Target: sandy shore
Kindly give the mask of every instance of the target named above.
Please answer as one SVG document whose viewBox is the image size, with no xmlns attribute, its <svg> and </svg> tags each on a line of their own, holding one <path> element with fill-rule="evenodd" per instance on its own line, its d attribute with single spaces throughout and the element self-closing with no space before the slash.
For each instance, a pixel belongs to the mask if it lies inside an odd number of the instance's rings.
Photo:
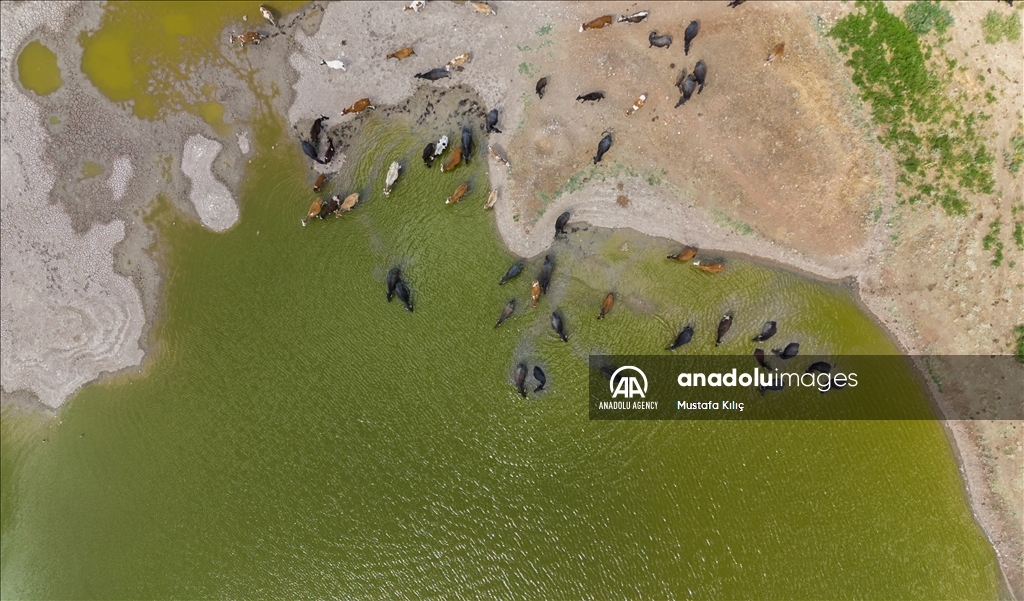
<svg viewBox="0 0 1024 601">
<path fill-rule="evenodd" d="M 624 227 L 698 246 L 710 256 L 740 254 L 830 280 L 855 280 L 862 302 L 908 354 L 1006 354 L 1010 330 L 1024 309 L 1010 272 L 989 269 L 980 241 L 991 215 L 1010 215 L 1010 204 L 1021 197 L 1021 183 L 999 171 L 1000 199 L 973 199 L 986 220 L 950 219 L 929 210 L 907 212 L 891 202 L 895 176 L 889 155 L 878 145 L 841 60 L 819 33 L 852 7 L 824 2 L 724 7 L 724 3 L 493 3 L 496 15 L 478 14 L 469 4 L 434 1 L 417 13 L 393 3 L 310 5 L 282 34 L 227 58 L 283 90 L 273 104 L 301 132 L 321 113 L 337 128 L 353 118 L 340 111 L 365 96 L 381 107 L 400 103 L 425 84 L 411 75 L 441 66 L 464 51 L 473 54 L 465 69 L 428 86 L 467 85 L 500 114 L 501 133 L 490 137 L 510 154 L 510 170 L 492 160 L 491 181 L 501 193 L 495 212 L 498 231 L 512 252 L 529 257 L 548 248 L 556 216 L 567 209 L 578 220 L 605 227 Z M 234 223 L 226 194 L 237 194 L 251 137 L 245 121 L 259 102 L 231 70 L 199 74 L 234 84 L 224 93 L 232 135 L 221 135 L 191 114 L 115 127 L 124 117 L 75 74 L 77 31 L 97 26 L 99 9 L 86 5 L 12 5 L 4 3 L 2 332 L 3 400 L 33 398 L 54 409 L 83 384 L 102 375 L 141 364 L 150 328 L 160 313 L 160 266 L 144 251 L 154 239 L 142 222 L 147 203 L 161 191 L 174 200 L 182 215 L 221 230 Z M 949 421 L 947 427 L 976 517 L 995 546 L 1012 591 L 1021 599 L 1024 577 L 1021 523 L 1024 426 L 1018 423 Z M 983 7 L 957 6 L 952 9 L 963 30 L 950 45 L 979 74 L 993 61 L 1005 72 L 992 124 L 997 146 L 1012 133 L 1021 101 L 1022 67 L 1013 45 L 974 48 Z M 16 53 L 32 35 L 42 36 L 60 55 L 66 83 L 53 97 L 35 99 L 11 79 Z M 693 103 L 675 110 L 674 74 L 700 57 L 713 65 L 708 87 Z M 81 162 L 60 160 L 85 143 L 99 147 L 111 178 L 67 186 Z M 220 145 L 220 155 L 189 179 L 182 149 L 194 135 Z M 628 14 L 644 7 L 652 12 L 649 22 L 578 33 L 579 24 L 605 13 Z M 600 172 L 587 179 L 597 141 L 605 129 L 614 129 L 615 144 Z M 933 390 L 940 406 L 957 409 L 975 392 L 950 386 Z M 702 19 L 702 31 L 689 58 L 681 52 L 682 25 L 692 18 Z M 668 50 L 647 48 L 646 32 L 652 29 L 674 34 L 678 43 Z M 781 39 L 788 42 L 784 60 L 763 68 L 763 53 Z M 597 89 L 607 95 L 598 105 L 577 105 L 575 95 Z M 536 98 L 533 85 L 542 74 L 551 77 L 546 103 Z M 189 202 L 190 193 L 217 200 L 209 214 Z M 625 110 L 641 92 L 649 102 L 627 121 Z M 172 156 L 169 179 L 147 156 Z M 383 57 L 407 45 L 417 54 L 402 61 Z M 330 70 L 320 60 L 344 60 L 346 71 Z M 45 126 L 45 115 L 59 115 L 60 124 Z M 968 76 L 959 86 L 979 85 Z"/>
</svg>

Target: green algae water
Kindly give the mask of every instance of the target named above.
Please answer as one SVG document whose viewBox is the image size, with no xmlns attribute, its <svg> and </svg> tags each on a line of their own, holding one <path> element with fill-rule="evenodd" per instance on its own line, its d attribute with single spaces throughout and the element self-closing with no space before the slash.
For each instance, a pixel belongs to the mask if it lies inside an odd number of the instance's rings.
<svg viewBox="0 0 1024 601">
<path fill-rule="evenodd" d="M 749 353 L 749 339 L 766 319 L 778 319 L 781 337 L 800 340 L 804 349 L 835 353 L 897 353 L 880 329 L 859 311 L 848 290 L 738 260 L 716 277 L 663 258 L 678 246 L 631 232 L 579 228 L 550 248 L 557 265 L 550 293 L 530 309 L 527 290 L 544 257 L 532 257 L 519 278 L 499 288 L 497 281 L 515 259 L 501 244 L 491 213 L 482 209 L 489 187 L 483 154 L 449 174 L 424 168 L 419 149 L 443 132 L 418 130 L 408 116 L 368 115 L 328 193 L 360 192 L 362 200 L 350 214 L 299 226 L 310 202 L 308 162 L 280 127 L 264 122 L 241 198 L 241 221 L 228 233 L 213 234 L 178 215 L 159 218 L 169 252 L 166 316 L 157 329 L 162 351 L 143 377 L 87 386 L 52 420 L 7 409 L 2 415 L 2 597 L 7 598 L 298 597 L 756 598 L 990 598 L 999 595 L 997 559 L 969 511 L 949 445 L 936 422 L 591 422 L 587 416 L 587 356 L 591 353 L 660 352 L 684 322 L 703 325 L 687 352 Z M 521 399 L 509 374 L 518 361 L 544 365 L 550 391 Z M 414 313 L 384 299 L 386 271 L 399 264 L 413 292 Z M 736 312 L 735 335 L 715 352 L 712 330 L 725 309 Z M 558 341 L 546 322 L 555 305 L 567 316 L 569 344 Z M 395 159 L 404 167 L 390 199 L 381 194 L 386 167 Z M 595 320 L 602 297 L 613 288 L 620 300 L 606 320 Z M 493 323 L 510 297 L 519 300 L 516 314 L 498 329 Z M 443 200 L 463 181 L 471 187 L 461 203 L 447 207 Z"/>
<path fill-rule="evenodd" d="M 222 37 L 223 29 L 233 22 L 239 27 L 238 33 L 254 29 L 269 35 L 276 30 L 260 15 L 258 2 L 226 1 L 212 2 L 176 1 L 132 2 L 116 1 L 107 4 L 101 26 L 96 32 L 82 32 L 80 42 L 83 48 L 82 70 L 92 83 L 111 101 L 128 105 L 138 118 L 151 119 L 166 116 L 169 111 L 184 110 L 200 116 L 225 135 L 221 118 L 225 109 L 214 100 L 216 87 L 194 85 L 194 74 L 199 67 L 210 64 L 229 65 L 220 52 L 229 52 L 227 39 Z M 297 8 L 306 2 L 285 1 L 265 3 L 279 16 Z"/>
<path fill-rule="evenodd" d="M 26 88 L 41 96 L 46 96 L 56 91 L 63 85 L 63 81 L 55 52 L 37 40 L 26 45 L 17 58 L 18 76 L 20 83 Z"/>
</svg>

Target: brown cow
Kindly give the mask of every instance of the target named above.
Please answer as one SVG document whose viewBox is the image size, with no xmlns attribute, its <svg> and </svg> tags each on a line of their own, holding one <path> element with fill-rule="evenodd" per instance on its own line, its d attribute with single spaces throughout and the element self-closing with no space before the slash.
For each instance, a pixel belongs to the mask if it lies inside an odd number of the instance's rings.
<svg viewBox="0 0 1024 601">
<path fill-rule="evenodd" d="M 682 262 L 686 262 L 691 260 L 697 255 L 698 249 L 691 247 L 686 247 L 678 253 L 674 255 L 667 256 L 668 259 L 676 260 Z"/>
<path fill-rule="evenodd" d="M 338 216 L 344 212 L 350 211 L 359 200 L 359 193 L 352 193 L 347 197 L 343 200 L 338 210 Z"/>
<path fill-rule="evenodd" d="M 609 293 L 605 298 L 602 304 L 601 310 L 598 319 L 603 319 L 612 309 L 614 305 L 614 293 Z"/>
<path fill-rule="evenodd" d="M 539 280 L 533 280 L 531 287 L 531 302 L 533 307 L 537 307 L 538 299 L 541 293 L 541 288 Z"/>
<path fill-rule="evenodd" d="M 388 59 L 394 58 L 399 59 L 404 59 L 410 56 L 415 55 L 415 53 L 412 47 L 406 47 L 389 54 L 385 57 Z"/>
<path fill-rule="evenodd" d="M 320 174 L 313 186 L 313 191 L 318 193 L 323 186 L 326 180 L 326 174 Z"/>
<path fill-rule="evenodd" d="M 318 216 L 321 210 L 323 203 L 322 199 L 318 198 L 311 204 L 308 210 L 307 215 L 301 222 L 302 226 L 306 226 L 309 220 L 313 218 Z"/>
<path fill-rule="evenodd" d="M 258 45 L 264 38 L 265 40 L 267 36 L 254 31 L 250 31 L 237 35 L 230 35 L 230 42 L 233 43 L 238 42 L 240 46 L 244 46 L 247 44 L 251 44 Z"/>
<path fill-rule="evenodd" d="M 468 183 L 464 183 L 459 185 L 455 191 L 452 196 L 448 197 L 445 202 L 447 204 L 453 204 L 459 202 L 464 195 L 468 189 Z"/>
<path fill-rule="evenodd" d="M 611 24 L 613 20 L 613 15 L 605 15 L 586 23 L 582 24 L 579 31 L 582 32 L 591 29 L 599 29 Z"/>
<path fill-rule="evenodd" d="M 697 266 L 704 271 L 712 274 L 716 274 L 721 272 L 725 270 L 725 265 L 721 263 L 714 262 L 710 263 L 703 263 L 699 260 L 692 263 Z"/>
<path fill-rule="evenodd" d="M 350 113 L 358 113 L 368 109 L 373 110 L 376 108 L 370 104 L 370 98 L 364 98 L 357 101 L 351 106 L 347 108 L 342 111 L 342 116 Z"/>
<path fill-rule="evenodd" d="M 451 154 L 448 162 L 446 165 L 442 165 L 440 170 L 443 172 L 452 170 L 460 164 L 462 159 L 462 147 L 455 149 Z"/>
<path fill-rule="evenodd" d="M 785 42 L 781 42 L 775 46 L 765 60 L 765 66 L 783 55 L 785 48 Z"/>
</svg>

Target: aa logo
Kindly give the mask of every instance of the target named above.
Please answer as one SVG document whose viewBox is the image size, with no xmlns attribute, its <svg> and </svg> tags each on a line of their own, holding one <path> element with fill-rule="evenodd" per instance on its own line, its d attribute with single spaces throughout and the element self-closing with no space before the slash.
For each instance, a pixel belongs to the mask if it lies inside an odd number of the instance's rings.
<svg viewBox="0 0 1024 601">
<path fill-rule="evenodd" d="M 621 395 L 629 400 L 637 396 L 644 398 L 648 388 L 648 382 L 646 376 L 643 371 L 634 366 L 622 366 L 614 371 L 610 380 L 610 390 L 612 394 L 612 398 L 616 398 Z M 628 375 L 628 370 L 636 373 L 642 381 L 642 387 L 636 375 Z"/>
</svg>

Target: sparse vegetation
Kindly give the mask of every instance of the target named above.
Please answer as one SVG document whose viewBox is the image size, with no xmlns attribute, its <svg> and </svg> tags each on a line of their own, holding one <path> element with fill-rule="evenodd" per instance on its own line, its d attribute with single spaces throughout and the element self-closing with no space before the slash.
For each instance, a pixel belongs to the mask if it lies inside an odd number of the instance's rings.
<svg viewBox="0 0 1024 601">
<path fill-rule="evenodd" d="M 1012 173 L 1016 175 L 1020 172 L 1022 164 L 1024 164 L 1024 134 L 1018 133 L 1011 137 L 1010 142 L 1010 149 L 1004 152 L 1004 160 L 1006 168 Z"/>
<path fill-rule="evenodd" d="M 945 91 L 956 62 L 937 52 L 902 20 L 889 13 L 884 4 L 859 0 L 856 4 L 859 10 L 839 20 L 828 34 L 837 40 L 840 50 L 849 54 L 848 64 L 853 70 L 853 80 L 860 90 L 861 98 L 870 105 L 873 119 L 882 128 L 878 141 L 894 152 L 902 171 L 898 177 L 898 198 L 909 203 L 924 202 L 940 205 L 949 216 L 966 214 L 969 206 L 963 195 L 970 193 L 991 193 L 994 186 L 992 167 L 994 156 L 986 148 L 979 127 L 988 117 L 980 113 L 964 111 L 969 99 L 963 92 L 951 96 Z M 916 11 L 935 11 L 926 7 Z M 938 28 L 934 18 L 930 27 Z"/>
<path fill-rule="evenodd" d="M 934 30 L 940 35 L 945 33 L 953 23 L 953 19 L 949 11 L 940 5 L 938 1 L 918 0 L 905 8 L 903 18 L 909 28 L 919 35 L 924 35 Z"/>
<path fill-rule="evenodd" d="M 1008 41 L 1016 41 L 1021 39 L 1022 26 L 1020 15 L 1016 12 L 1008 14 L 1004 17 L 998 11 L 990 10 L 981 23 L 982 30 L 985 42 L 989 44 L 995 44 L 999 42 L 1004 38 Z"/>
<path fill-rule="evenodd" d="M 1024 222 L 1017 221 L 1015 224 L 1014 230 L 1012 235 L 1017 249 L 1024 252 Z"/>
<path fill-rule="evenodd" d="M 990 264 L 995 267 L 999 267 L 1003 259 L 1003 242 L 999 240 L 1001 225 L 1000 220 L 996 219 L 989 224 L 989 233 L 982 239 L 984 251 L 994 250 L 994 257 Z"/>
<path fill-rule="evenodd" d="M 1018 363 L 1024 364 L 1024 325 L 1019 325 L 1014 328 L 1014 333 L 1016 336 L 1016 342 L 1015 357 Z"/>
</svg>

